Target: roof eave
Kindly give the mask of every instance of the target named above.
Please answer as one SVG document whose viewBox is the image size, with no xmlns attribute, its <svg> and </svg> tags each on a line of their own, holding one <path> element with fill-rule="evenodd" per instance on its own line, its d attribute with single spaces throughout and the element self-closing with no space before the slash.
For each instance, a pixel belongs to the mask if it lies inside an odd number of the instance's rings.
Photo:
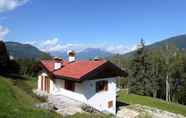
<svg viewBox="0 0 186 118">
<path fill-rule="evenodd" d="M 60 79 L 69 80 L 77 82 L 81 82 L 81 78 L 76 78 L 64 76 L 58 75 L 54 75 L 56 79 Z"/>
</svg>

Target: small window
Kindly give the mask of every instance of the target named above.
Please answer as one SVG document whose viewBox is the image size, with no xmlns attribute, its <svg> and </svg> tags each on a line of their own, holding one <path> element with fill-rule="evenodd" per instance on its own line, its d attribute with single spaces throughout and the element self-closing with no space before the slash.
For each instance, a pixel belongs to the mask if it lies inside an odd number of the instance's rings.
<svg viewBox="0 0 186 118">
<path fill-rule="evenodd" d="M 100 81 L 96 82 L 96 92 L 105 91 L 109 90 L 108 89 L 108 81 L 104 80 L 102 81 Z"/>
<path fill-rule="evenodd" d="M 75 89 L 75 83 L 74 82 L 69 80 L 65 80 L 65 89 L 72 91 L 76 90 Z"/>
<path fill-rule="evenodd" d="M 113 106 L 113 101 L 109 101 L 108 104 L 108 108 L 112 108 Z"/>
</svg>

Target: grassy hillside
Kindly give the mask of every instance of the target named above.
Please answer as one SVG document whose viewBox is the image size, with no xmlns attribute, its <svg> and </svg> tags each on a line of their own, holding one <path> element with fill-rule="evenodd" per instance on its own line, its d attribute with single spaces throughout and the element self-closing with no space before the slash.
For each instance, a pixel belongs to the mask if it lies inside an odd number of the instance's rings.
<svg viewBox="0 0 186 118">
<path fill-rule="evenodd" d="M 32 97 L 26 93 L 26 92 L 14 85 L 12 81 L 4 78 L 2 77 L 0 77 L 0 118 L 57 118 L 59 117 L 57 114 L 42 110 L 37 109 L 33 109 L 33 104 L 39 102 L 39 100 L 33 97 Z"/>
<path fill-rule="evenodd" d="M 28 80 L 14 79 L 9 79 L 0 76 L 0 118 L 61 118 L 63 117 L 53 112 L 45 111 L 47 110 L 35 109 L 33 108 L 33 104 L 41 102 L 32 92 L 32 89 L 36 87 L 36 83 L 37 83 L 36 79 L 34 78 Z M 109 115 L 102 115 L 86 113 L 77 113 L 77 114 L 70 116 L 64 117 L 67 118 L 111 118 L 111 116 Z"/>
<path fill-rule="evenodd" d="M 127 94 L 126 91 L 122 90 L 121 92 L 120 90 L 119 97 L 118 99 L 120 99 L 118 100 L 124 102 L 128 104 L 139 104 L 148 106 L 153 107 L 167 111 L 175 113 L 184 115 L 185 117 L 186 115 L 186 106 L 178 104 L 173 103 L 169 103 L 165 101 L 158 99 L 153 98 L 145 96 L 141 96 L 132 94 Z"/>
<path fill-rule="evenodd" d="M 50 112 L 45 110 L 35 109 L 33 108 L 33 104 L 38 103 L 41 101 L 37 99 L 32 92 L 32 88 L 36 86 L 36 79 L 26 80 L 13 80 L 5 78 L 0 76 L 0 118 L 58 118 L 62 117 L 53 112 Z M 181 105 L 172 103 L 168 103 L 162 100 L 156 99 L 150 97 L 135 95 L 131 94 L 127 95 L 125 91 L 120 91 L 119 96 L 119 100 L 128 104 L 139 104 L 157 108 L 168 111 L 184 115 L 186 116 L 186 106 Z M 64 118 L 95 118 L 93 117 L 102 118 L 111 118 L 112 116 L 92 114 L 86 113 L 78 113 L 74 115 L 66 117 Z"/>
</svg>

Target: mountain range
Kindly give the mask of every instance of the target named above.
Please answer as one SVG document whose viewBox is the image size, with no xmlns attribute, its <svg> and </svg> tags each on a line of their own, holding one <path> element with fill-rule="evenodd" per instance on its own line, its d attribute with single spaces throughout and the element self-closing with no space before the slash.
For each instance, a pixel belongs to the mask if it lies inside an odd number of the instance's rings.
<svg viewBox="0 0 186 118">
<path fill-rule="evenodd" d="M 43 56 L 49 55 L 46 53 L 41 51 L 37 48 L 29 44 L 23 44 L 16 42 L 6 42 L 6 46 L 8 51 L 10 55 L 17 59 L 19 58 L 24 59 L 39 59 Z M 186 34 L 184 35 L 180 35 L 176 36 L 163 40 L 159 42 L 157 42 L 147 46 L 147 47 L 151 49 L 158 48 L 159 48 L 168 44 L 172 44 L 176 46 L 178 48 L 182 49 L 186 49 Z M 77 58 L 80 59 L 93 59 L 93 58 L 98 56 L 99 57 L 105 57 L 103 58 L 111 57 L 113 54 L 104 50 L 97 48 L 88 48 L 80 52 L 77 52 Z M 50 53 L 50 55 L 55 56 L 62 57 L 65 59 L 67 59 L 67 52 L 61 51 L 63 52 L 56 52 Z M 124 55 L 126 57 L 130 56 L 135 52 L 130 52 Z"/>
<path fill-rule="evenodd" d="M 47 57 L 50 55 L 47 53 L 43 52 L 37 48 L 32 45 L 28 44 L 24 44 L 16 42 L 5 42 L 7 50 L 8 50 L 9 55 L 13 56 L 16 59 L 39 59 L 43 57 L 43 56 Z M 88 48 L 80 52 L 77 52 L 77 58 L 80 59 L 93 59 L 93 58 L 98 56 L 99 57 L 108 57 L 112 55 L 113 54 L 106 51 L 102 50 L 98 48 Z M 54 52 L 50 53 L 51 56 L 55 56 L 65 58 L 63 59 L 67 59 L 68 58 L 67 53 L 68 52 L 60 51 L 62 52 L 57 51 L 59 52 Z"/>
<path fill-rule="evenodd" d="M 24 44 L 16 42 L 5 42 L 7 50 L 8 50 L 9 55 L 13 56 L 15 59 L 39 59 L 45 56 L 45 57 L 48 56 L 50 56 L 46 53 L 41 51 L 37 48 L 29 44 Z"/>
<path fill-rule="evenodd" d="M 106 51 L 98 48 L 88 48 L 86 49 L 85 49 L 79 52 L 75 52 L 77 53 L 76 56 L 77 59 L 92 59 L 96 57 L 100 57 L 105 58 L 112 56 L 112 53 Z M 61 51 L 63 52 L 52 52 L 51 55 L 54 56 L 61 57 L 65 59 L 69 58 L 68 57 L 67 52 Z"/>
<path fill-rule="evenodd" d="M 158 42 L 152 43 L 154 44 L 147 45 L 147 48 L 151 50 L 152 49 L 158 49 L 164 46 L 169 45 L 173 45 L 180 49 L 186 49 L 186 34 L 182 35 L 180 35 L 168 38 L 164 40 Z M 128 53 L 127 53 L 122 56 L 128 57 L 127 58 L 132 56 L 133 55 L 135 51 L 133 51 Z"/>
</svg>

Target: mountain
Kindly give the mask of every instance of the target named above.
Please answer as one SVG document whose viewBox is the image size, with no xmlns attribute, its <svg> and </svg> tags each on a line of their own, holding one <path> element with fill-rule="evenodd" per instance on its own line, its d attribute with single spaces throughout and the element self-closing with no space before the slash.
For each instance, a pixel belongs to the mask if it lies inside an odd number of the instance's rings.
<svg viewBox="0 0 186 118">
<path fill-rule="evenodd" d="M 96 57 L 96 56 L 99 57 L 105 58 L 111 56 L 112 54 L 111 53 L 101 49 L 97 48 L 88 48 L 82 51 L 77 54 L 77 57 L 82 58 L 88 59 L 92 59 Z"/>
<path fill-rule="evenodd" d="M 180 35 L 169 38 L 159 42 L 157 42 L 148 46 L 149 48 L 153 48 L 154 49 L 155 48 L 159 48 L 168 44 L 173 45 L 174 45 L 178 48 L 182 49 L 186 49 L 186 34 L 184 35 Z"/>
<path fill-rule="evenodd" d="M 112 56 L 112 53 L 106 51 L 98 48 L 88 48 L 80 52 L 77 52 L 76 56 L 78 60 L 79 59 L 93 59 L 95 57 L 99 57 L 106 58 Z M 65 59 L 69 58 L 68 57 L 67 52 L 54 52 L 50 54 L 54 56 L 63 57 Z"/>
<path fill-rule="evenodd" d="M 182 35 L 180 35 L 172 37 L 166 39 L 152 44 L 147 46 L 147 48 L 151 50 L 152 49 L 157 49 L 167 45 L 173 45 L 180 49 L 186 49 L 186 34 Z M 136 51 L 132 51 L 132 52 L 127 53 L 123 56 L 127 57 L 131 57 L 134 53 Z"/>
<path fill-rule="evenodd" d="M 23 44 L 16 42 L 5 42 L 7 49 L 9 53 L 9 55 L 13 56 L 15 59 L 38 59 L 45 56 L 45 57 L 49 56 L 48 54 L 41 51 L 35 47 L 29 44 Z"/>
</svg>

